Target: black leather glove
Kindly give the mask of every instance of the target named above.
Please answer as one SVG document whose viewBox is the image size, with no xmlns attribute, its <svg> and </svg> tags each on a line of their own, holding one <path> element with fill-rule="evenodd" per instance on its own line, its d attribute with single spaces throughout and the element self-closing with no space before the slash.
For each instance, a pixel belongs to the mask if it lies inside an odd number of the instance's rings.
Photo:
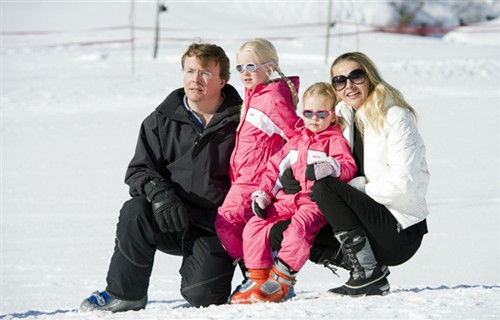
<svg viewBox="0 0 500 320">
<path fill-rule="evenodd" d="M 171 233 L 184 231 L 188 225 L 188 220 L 187 211 L 184 205 L 175 192 L 166 182 L 156 179 L 146 183 L 144 186 L 144 190 L 149 201 L 151 202 L 154 215 L 159 227 L 162 232 L 169 232 Z"/>
<path fill-rule="evenodd" d="M 283 191 L 287 194 L 293 194 L 297 193 L 302 190 L 302 189 L 299 182 L 294 178 L 293 173 L 291 168 L 289 168 L 285 170 L 280 178 L 280 181 L 283 187 Z"/>
</svg>

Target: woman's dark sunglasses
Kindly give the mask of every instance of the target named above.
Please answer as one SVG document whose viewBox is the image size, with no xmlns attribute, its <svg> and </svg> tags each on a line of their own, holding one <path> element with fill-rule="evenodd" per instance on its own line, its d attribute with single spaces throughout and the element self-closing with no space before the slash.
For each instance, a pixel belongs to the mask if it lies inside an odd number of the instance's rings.
<svg viewBox="0 0 500 320">
<path fill-rule="evenodd" d="M 311 110 L 304 110 L 302 113 L 305 118 L 310 119 L 314 117 L 315 114 L 319 119 L 324 119 L 328 117 L 334 111 L 324 110 L 315 111 Z"/>
<path fill-rule="evenodd" d="M 348 76 L 345 76 L 341 75 L 333 77 L 332 81 L 332 85 L 336 91 L 340 91 L 344 89 L 346 87 L 348 78 L 352 83 L 357 84 L 361 84 L 365 82 L 366 80 L 366 73 L 364 70 L 360 69 L 356 69 L 356 70 L 351 71 Z"/>
</svg>

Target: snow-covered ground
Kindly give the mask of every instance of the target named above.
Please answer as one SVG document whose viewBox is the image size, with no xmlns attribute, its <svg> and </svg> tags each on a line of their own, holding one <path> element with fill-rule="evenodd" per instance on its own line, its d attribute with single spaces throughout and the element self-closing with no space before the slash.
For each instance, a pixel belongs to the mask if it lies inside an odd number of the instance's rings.
<svg viewBox="0 0 500 320">
<path fill-rule="evenodd" d="M 291 2 L 231 1 L 167 1 L 168 11 L 161 16 L 162 36 L 158 59 L 152 59 L 153 30 L 136 30 L 135 71 L 132 75 L 130 45 L 119 41 L 130 37 L 128 28 L 104 29 L 128 24 L 130 1 L 1 1 L 1 230 L 0 319 L 369 319 L 392 318 L 417 319 L 457 319 L 500 318 L 500 128 L 500 24 L 496 21 L 461 28 L 441 39 L 369 32 L 369 27 L 337 24 L 331 39 L 328 60 L 325 64 L 325 27 L 320 24 L 326 19 L 327 1 Z M 419 128 L 426 142 L 431 178 L 428 200 L 431 213 L 428 219 L 429 233 L 414 258 L 403 265 L 391 268 L 391 295 L 356 299 L 325 296 L 324 291 L 347 280 L 345 271 L 339 278 L 323 267 L 308 263 L 299 274 L 296 287 L 297 297 L 285 303 L 242 306 L 227 305 L 196 309 L 188 306 L 179 293 L 179 257 L 157 254 L 149 291 L 150 301 L 145 310 L 120 314 L 82 313 L 77 311 L 78 304 L 93 291 L 105 288 L 105 277 L 114 242 L 114 232 L 120 206 L 129 196 L 123 181 L 125 169 L 133 153 L 140 123 L 169 92 L 182 84 L 180 57 L 189 43 L 199 39 L 217 43 L 225 49 L 234 65 L 235 52 L 242 42 L 256 36 L 271 38 L 279 52 L 281 68 L 288 74 L 301 75 L 301 92 L 315 81 L 328 81 L 329 66 L 334 57 L 346 51 L 360 50 L 368 54 L 376 63 L 385 79 L 403 92 L 419 114 Z M 346 1 L 343 8 L 367 17 L 388 15 L 385 11 L 377 11 L 376 2 Z M 153 27 L 154 1 L 136 3 L 135 24 L 141 27 Z M 237 73 L 233 72 L 230 83 L 242 92 Z M 87 42 L 111 41 L 100 45 L 81 45 Z M 338 35 L 359 30 L 358 35 Z M 234 285 L 242 280 L 238 273 Z"/>
</svg>

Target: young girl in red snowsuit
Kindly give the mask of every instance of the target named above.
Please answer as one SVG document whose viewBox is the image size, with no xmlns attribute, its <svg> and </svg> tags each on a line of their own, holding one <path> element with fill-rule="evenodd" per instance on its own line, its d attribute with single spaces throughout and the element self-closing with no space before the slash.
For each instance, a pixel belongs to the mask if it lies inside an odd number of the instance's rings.
<svg viewBox="0 0 500 320">
<path fill-rule="evenodd" d="M 246 225 L 243 234 L 243 247 L 245 264 L 249 271 L 251 281 L 232 296 L 231 303 L 251 303 L 263 301 L 277 302 L 283 300 L 289 288 L 295 281 L 295 276 L 308 259 L 311 246 L 315 237 L 327 221 L 316 204 L 308 196 L 315 181 L 331 175 L 346 183 L 355 176 L 357 168 L 347 141 L 343 136 L 334 109 L 336 100 L 332 86 L 327 83 L 316 83 L 307 89 L 303 98 L 303 115 L 305 126 L 301 133 L 288 141 L 280 151 L 271 158 L 261 179 L 259 187 L 252 195 L 252 209 L 255 214 Z M 281 248 L 274 261 L 269 239 L 270 228 L 276 223 L 291 218 L 291 223 L 283 234 Z M 302 190 L 296 194 L 288 195 L 281 191 L 279 176 L 288 168 L 292 169 L 294 177 L 299 181 Z"/>
<path fill-rule="evenodd" d="M 272 43 L 264 39 L 254 39 L 243 44 L 237 54 L 238 64 L 236 68 L 245 87 L 245 93 L 241 119 L 236 138 L 235 146 L 230 161 L 230 171 L 231 187 L 221 207 L 219 208 L 215 223 L 216 230 L 222 244 L 233 259 L 239 259 L 243 257 L 242 242 L 242 234 L 244 226 L 253 215 L 251 207 L 251 194 L 258 186 L 262 174 L 270 157 L 282 148 L 286 141 L 297 134 L 296 125 L 302 122 L 296 113 L 297 95 L 299 83 L 298 77 L 287 78 L 278 67 L 278 59 L 276 51 Z M 274 71 L 280 75 L 281 79 L 273 80 L 269 79 Z"/>
</svg>

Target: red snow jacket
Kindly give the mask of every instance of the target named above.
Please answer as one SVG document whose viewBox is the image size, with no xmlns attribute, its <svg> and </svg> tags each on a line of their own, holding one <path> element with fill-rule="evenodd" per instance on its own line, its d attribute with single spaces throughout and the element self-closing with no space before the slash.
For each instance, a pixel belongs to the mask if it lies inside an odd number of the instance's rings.
<svg viewBox="0 0 500 320">
<path fill-rule="evenodd" d="M 355 162 L 351 154 L 349 145 L 337 124 L 332 126 L 319 133 L 313 133 L 307 129 L 303 129 L 302 133 L 288 141 L 268 162 L 266 172 L 263 173 L 259 189 L 275 197 L 274 201 L 266 210 L 266 219 L 252 217 L 246 225 L 243 234 L 244 239 L 243 250 L 245 263 L 248 268 L 265 268 L 272 265 L 271 245 L 268 238 L 271 227 L 278 222 L 291 218 L 291 222 L 284 233 L 278 257 L 287 263 L 292 270 L 300 270 L 309 256 L 310 250 L 315 237 L 326 222 L 323 215 L 317 205 L 308 196 L 315 181 L 307 180 L 305 176 L 306 167 L 310 164 L 324 162 L 331 162 L 334 158 L 339 166 L 339 180 L 346 182 L 353 178 L 357 170 Z M 295 194 L 285 194 L 281 189 L 281 184 L 278 178 L 288 167 L 292 169 L 294 176 L 300 183 L 302 190 Z"/>
<path fill-rule="evenodd" d="M 283 80 L 277 80 L 264 84 L 258 85 L 251 91 L 245 88 L 244 108 L 242 112 L 241 124 L 237 132 L 235 146 L 231 156 L 229 172 L 231 181 L 231 187 L 223 203 L 219 208 L 215 224 L 216 230 L 222 244 L 233 259 L 243 256 L 242 235 L 244 227 L 252 215 L 250 194 L 258 187 L 260 175 L 265 171 L 267 162 L 272 155 L 279 151 L 286 141 L 299 133 L 295 128 L 298 123 L 302 127 L 302 121 L 297 115 L 293 107 L 292 96 L 287 83 Z M 298 91 L 299 81 L 298 77 L 289 77 Z"/>
<path fill-rule="evenodd" d="M 296 136 L 285 144 L 285 146 L 275 155 L 270 160 L 267 165 L 267 169 L 262 177 L 259 189 L 265 191 L 272 197 L 276 196 L 281 187 L 278 177 L 281 176 L 284 170 L 291 168 L 294 176 L 300 183 L 302 190 L 293 196 L 296 197 L 303 195 L 307 198 L 315 181 L 307 180 L 305 176 L 307 165 L 322 162 L 328 162 L 328 158 L 334 158 L 338 163 L 340 167 L 340 174 L 337 178 L 344 182 L 348 182 L 355 176 L 357 169 L 356 165 L 351 153 L 349 144 L 343 136 L 341 131 L 338 125 L 332 125 L 325 130 L 319 133 L 313 133 L 307 129 L 303 129 L 301 134 Z"/>
<path fill-rule="evenodd" d="M 302 121 L 297 115 L 295 110 L 291 108 L 293 99 L 288 86 L 284 80 L 280 79 L 266 84 L 257 85 L 252 91 L 245 89 L 244 108 L 239 129 L 237 133 L 235 146 L 230 161 L 230 174 L 231 182 L 249 182 L 258 185 L 256 179 L 266 167 L 267 160 L 281 148 L 285 142 L 298 133 L 296 129 L 297 124 L 302 125 Z M 289 77 L 297 91 L 299 86 L 299 77 Z"/>
</svg>

